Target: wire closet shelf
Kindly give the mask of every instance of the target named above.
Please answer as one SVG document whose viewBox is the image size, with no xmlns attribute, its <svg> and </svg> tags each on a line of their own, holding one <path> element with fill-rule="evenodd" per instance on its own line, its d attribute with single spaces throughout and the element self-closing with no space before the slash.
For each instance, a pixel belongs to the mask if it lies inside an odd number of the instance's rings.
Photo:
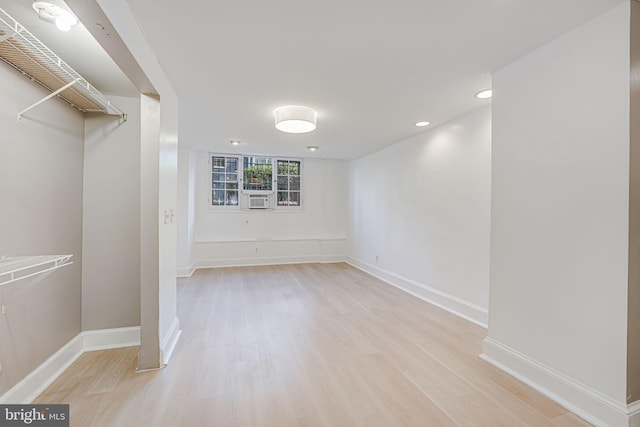
<svg viewBox="0 0 640 427">
<path fill-rule="evenodd" d="M 108 100 L 105 96 L 65 62 L 0 7 L 0 59 L 48 90 L 51 94 L 21 111 L 18 115 L 18 120 L 29 110 L 55 96 L 59 97 L 83 113 L 93 112 L 119 116 L 122 120 L 126 120 L 126 114 Z"/>
<path fill-rule="evenodd" d="M 41 274 L 72 264 L 72 255 L 46 255 L 42 256 L 26 256 L 16 257 L 0 256 L 0 286 Z"/>
</svg>

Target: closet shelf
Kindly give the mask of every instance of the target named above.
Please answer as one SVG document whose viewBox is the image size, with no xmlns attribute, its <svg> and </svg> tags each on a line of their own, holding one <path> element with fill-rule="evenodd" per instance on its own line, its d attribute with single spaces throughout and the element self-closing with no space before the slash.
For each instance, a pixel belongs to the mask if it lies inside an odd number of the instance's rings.
<svg viewBox="0 0 640 427">
<path fill-rule="evenodd" d="M 14 257 L 4 256 L 0 257 L 0 286 L 40 274 L 57 269 L 64 266 L 72 264 L 72 255 L 48 255 L 44 256 L 28 256 Z"/>
<path fill-rule="evenodd" d="M 94 112 L 120 116 L 122 120 L 126 120 L 126 114 L 114 105 L 99 91 L 89 83 L 79 74 L 2 9 L 0 7 L 0 59 L 15 68 L 29 78 L 42 86 L 52 93 L 43 99 L 26 108 L 18 114 L 18 120 L 25 113 L 53 96 L 58 96 L 75 108 L 85 113 Z"/>
</svg>

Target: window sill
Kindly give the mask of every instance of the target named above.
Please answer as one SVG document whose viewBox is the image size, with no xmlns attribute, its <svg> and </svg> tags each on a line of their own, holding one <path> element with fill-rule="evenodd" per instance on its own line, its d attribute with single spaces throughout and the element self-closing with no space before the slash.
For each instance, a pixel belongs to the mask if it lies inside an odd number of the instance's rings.
<svg viewBox="0 0 640 427">
<path fill-rule="evenodd" d="M 193 243 L 200 244 L 213 244 L 236 243 L 253 243 L 260 242 L 267 243 L 272 242 L 276 243 L 281 242 L 289 242 L 312 241 L 342 241 L 346 240 L 346 236 L 337 236 L 335 237 L 302 237 L 280 238 L 263 238 L 241 239 L 195 239 Z"/>
<path fill-rule="evenodd" d="M 234 214 L 244 214 L 249 213 L 264 214 L 271 213 L 275 214 L 294 213 L 304 213 L 304 207 L 271 208 L 256 208 L 252 209 L 248 208 L 224 207 L 209 207 L 207 210 L 208 213 L 217 214 L 217 213 Z"/>
</svg>

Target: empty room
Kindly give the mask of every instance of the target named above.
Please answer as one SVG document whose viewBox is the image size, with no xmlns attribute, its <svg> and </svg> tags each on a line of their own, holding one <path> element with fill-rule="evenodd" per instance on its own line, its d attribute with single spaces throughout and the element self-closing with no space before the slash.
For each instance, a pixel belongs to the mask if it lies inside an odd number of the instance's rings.
<svg viewBox="0 0 640 427">
<path fill-rule="evenodd" d="M 525 0 L 305 1 L 0 0 L 0 411 L 0 426 L 452 426 L 589 426 L 640 427 L 640 3 L 636 0 Z"/>
</svg>

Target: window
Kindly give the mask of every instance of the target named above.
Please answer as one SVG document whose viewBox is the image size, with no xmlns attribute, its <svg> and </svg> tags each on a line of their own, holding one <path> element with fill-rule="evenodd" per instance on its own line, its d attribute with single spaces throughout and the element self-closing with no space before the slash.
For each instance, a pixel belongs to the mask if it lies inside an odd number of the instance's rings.
<svg viewBox="0 0 640 427">
<path fill-rule="evenodd" d="M 261 191 L 272 192 L 273 186 L 273 180 L 272 176 L 273 166 L 273 159 L 265 157 L 251 157 L 245 156 L 243 159 L 243 189 L 249 191 Z"/>
<path fill-rule="evenodd" d="M 214 206 L 239 206 L 239 188 L 238 184 L 239 170 L 239 163 L 237 157 L 212 156 L 212 193 L 211 204 Z"/>
<path fill-rule="evenodd" d="M 277 160 L 277 206 L 300 206 L 300 191 L 301 165 L 299 160 Z"/>
<path fill-rule="evenodd" d="M 301 178 L 302 160 L 249 155 L 210 154 L 211 172 L 211 196 L 210 207 L 247 208 L 251 206 L 250 195 L 263 195 L 268 207 L 277 208 L 301 207 Z"/>
</svg>

